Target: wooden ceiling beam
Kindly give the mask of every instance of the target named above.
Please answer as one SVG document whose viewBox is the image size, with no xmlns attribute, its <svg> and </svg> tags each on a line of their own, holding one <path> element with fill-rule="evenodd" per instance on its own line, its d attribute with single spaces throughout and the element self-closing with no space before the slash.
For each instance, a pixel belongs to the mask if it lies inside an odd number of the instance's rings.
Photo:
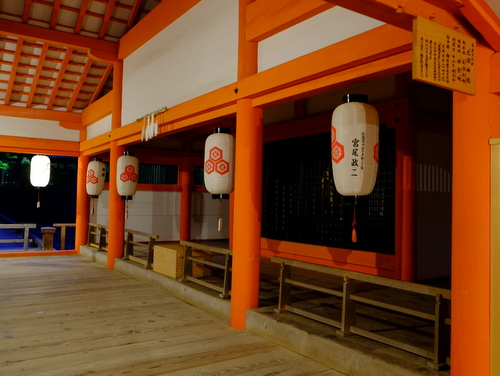
<svg viewBox="0 0 500 376">
<path fill-rule="evenodd" d="M 5 116 L 28 118 L 34 119 L 49 120 L 60 121 L 81 122 L 81 114 L 77 113 L 73 113 L 64 111 L 47 110 L 39 109 L 30 109 L 13 106 L 0 105 L 0 115 Z"/>
<path fill-rule="evenodd" d="M 109 0 L 106 9 L 101 25 L 98 35 L 99 38 L 102 39 L 105 37 L 108 26 L 112 15 L 116 0 Z"/>
<path fill-rule="evenodd" d="M 51 19 L 49 25 L 49 27 L 54 30 L 57 24 L 57 20 L 60 8 L 61 2 L 61 0 L 55 0 L 52 8 L 52 12 Z"/>
<path fill-rule="evenodd" d="M 72 111 L 79 94 L 80 94 L 82 88 L 84 83 L 85 83 L 85 79 L 92 65 L 92 59 L 88 58 L 84 69 L 82 73 L 81 77 L 76 84 L 76 85 L 72 91 L 72 93 L 71 98 L 67 107 L 67 111 Z"/>
<path fill-rule="evenodd" d="M 104 73 L 103 74 L 102 78 L 99 79 L 99 82 L 90 101 L 90 103 L 94 103 L 98 98 L 99 95 L 107 81 L 113 69 L 113 65 L 112 64 L 108 64 Z"/>
<path fill-rule="evenodd" d="M 10 104 L 13 87 L 15 80 L 20 57 L 23 43 L 23 39 L 19 38 L 17 42 L 16 49 L 13 62 L 11 66 L 11 70 L 10 75 L 8 87 L 4 103 L 5 105 L 9 105 Z"/>
<path fill-rule="evenodd" d="M 463 0 L 463 5 L 460 10 L 468 20 L 478 31 L 492 48 L 496 51 L 500 51 L 500 21 L 498 17 L 486 2 L 485 0 Z"/>
<path fill-rule="evenodd" d="M 49 101 L 47 105 L 47 109 L 51 110 L 54 102 L 55 100 L 61 84 L 61 82 L 64 77 L 66 70 L 67 67 L 71 57 L 72 52 L 72 48 L 68 48 L 63 62 L 60 68 L 60 70 L 53 88 Z"/>
<path fill-rule="evenodd" d="M 439 24 L 454 30 L 470 35 L 466 28 L 468 24 L 465 22 L 465 18 L 459 18 L 446 10 L 423 0 L 325 0 L 325 1 L 378 20 L 412 32 L 414 16 L 418 16 L 432 20 Z M 446 4 L 451 4 L 447 0 Z"/>
<path fill-rule="evenodd" d="M 33 78 L 33 83 L 31 86 L 31 88 L 26 105 L 27 108 L 31 107 L 36 90 L 38 86 L 38 81 L 40 77 L 43 67 L 45 59 L 47 54 L 48 49 L 48 45 L 49 44 L 45 43 L 40 54 L 37 65 L 35 74 Z"/>
<path fill-rule="evenodd" d="M 83 0 L 80 6 L 80 8 L 79 14 L 74 30 L 75 34 L 80 34 L 82 25 L 83 24 L 87 9 L 89 1 L 90 0 Z"/>
<path fill-rule="evenodd" d="M 30 11 L 31 7 L 32 0 L 26 0 L 25 3 L 23 12 L 22 21 L 23 23 L 27 23 L 29 20 Z"/>
<path fill-rule="evenodd" d="M 15 36 L 19 38 L 35 40 L 58 45 L 71 47 L 73 49 L 79 49 L 88 50 L 93 56 L 100 57 L 95 60 L 114 61 L 118 60 L 118 43 L 106 41 L 84 36 L 72 34 L 44 28 L 28 25 L 6 20 L 2 20 L 0 24 L 0 33 Z"/>
</svg>

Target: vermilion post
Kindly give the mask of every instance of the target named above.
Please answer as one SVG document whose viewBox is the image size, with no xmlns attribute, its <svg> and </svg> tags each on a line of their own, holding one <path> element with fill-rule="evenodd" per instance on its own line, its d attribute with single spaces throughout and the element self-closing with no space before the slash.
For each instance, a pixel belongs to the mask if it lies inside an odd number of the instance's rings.
<svg viewBox="0 0 500 376">
<path fill-rule="evenodd" d="M 107 265 L 108 269 L 113 269 L 115 258 L 119 258 L 123 256 L 124 248 L 124 227 L 125 223 L 124 212 L 124 202 L 118 194 L 116 181 L 117 167 L 117 161 L 126 149 L 122 147 L 118 147 L 116 141 L 111 141 L 110 158 L 109 194 L 108 221 L 108 261 Z"/>
<path fill-rule="evenodd" d="M 124 247 L 124 227 L 125 223 L 124 214 L 124 203 L 118 194 L 116 181 L 117 167 L 117 160 L 124 152 L 126 148 L 119 147 L 116 141 L 111 141 L 110 146 L 110 165 L 109 188 L 108 226 L 108 261 L 107 265 L 108 269 L 113 269 L 115 258 L 123 257 Z M 112 129 L 118 129 L 121 125 L 121 102 L 122 92 L 123 62 L 118 62 L 114 64 L 113 82 L 113 101 L 112 124 Z"/>
<path fill-rule="evenodd" d="M 86 176 L 87 168 L 90 158 L 87 156 L 80 156 L 78 159 L 77 182 L 76 197 L 76 204 L 75 249 L 79 254 L 80 245 L 84 245 L 87 243 L 89 215 L 90 214 L 89 207 L 90 200 L 86 190 Z"/>
<path fill-rule="evenodd" d="M 246 329 L 246 310 L 258 307 L 260 272 L 260 226 L 262 191 L 262 147 L 263 139 L 262 110 L 253 108 L 251 99 L 240 99 L 237 104 L 237 111 L 235 143 L 235 189 L 231 197 L 230 246 L 233 251 L 230 323 L 233 328 Z M 257 61 L 258 51 L 257 43 L 246 41 L 246 8 L 254 0 L 239 0 L 238 80 L 256 74 L 258 67 Z"/>
<path fill-rule="evenodd" d="M 453 144 L 452 203 L 452 280 L 451 371 L 453 376 L 490 375 L 490 272 L 490 148 L 489 143 L 490 133 L 493 127 L 490 107 L 499 105 L 496 95 L 490 93 L 490 58 L 494 52 L 478 44 L 476 50 L 476 96 L 453 92 Z"/>
<path fill-rule="evenodd" d="M 190 240 L 191 218 L 191 185 L 192 180 L 191 167 L 192 167 L 189 159 L 184 159 L 180 166 L 181 201 L 180 202 L 180 240 Z"/>
<path fill-rule="evenodd" d="M 232 327 L 242 329 L 246 328 L 246 309 L 258 308 L 259 292 L 261 228 L 262 176 L 262 149 L 263 137 L 262 110 L 251 107 L 252 99 L 243 99 L 237 102 L 237 118 L 234 203 L 234 213 L 241 213 L 233 218 L 233 258 L 232 273 L 231 314 L 230 323 Z"/>
</svg>

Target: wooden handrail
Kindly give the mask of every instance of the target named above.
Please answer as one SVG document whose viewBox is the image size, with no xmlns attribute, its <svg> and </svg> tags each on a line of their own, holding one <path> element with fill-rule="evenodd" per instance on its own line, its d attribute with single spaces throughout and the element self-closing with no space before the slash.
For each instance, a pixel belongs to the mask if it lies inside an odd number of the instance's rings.
<svg viewBox="0 0 500 376">
<path fill-rule="evenodd" d="M 24 234 L 22 239 L 17 238 L 11 239 L 2 239 L 1 238 L 0 243 L 23 243 L 23 250 L 27 250 L 28 249 L 29 237 L 29 229 L 32 228 L 36 228 L 36 224 L 0 224 L 0 229 L 24 229 Z"/>
<path fill-rule="evenodd" d="M 126 236 L 126 240 L 123 260 L 130 260 L 142 263 L 142 260 L 134 256 L 134 250 L 146 250 L 147 254 L 147 258 L 145 266 L 148 270 L 152 268 L 154 253 L 154 245 L 156 241 L 159 237 L 159 235 L 142 232 L 130 229 L 125 229 Z M 136 235 L 148 239 L 147 243 L 142 242 L 138 242 L 134 240 L 134 235 Z"/>
<path fill-rule="evenodd" d="M 57 223 L 53 224 L 53 227 L 59 227 L 61 228 L 60 243 L 60 250 L 65 250 L 66 248 L 66 231 L 67 227 L 76 227 L 76 224 L 74 223 Z"/>
<path fill-rule="evenodd" d="M 450 322 L 448 312 L 451 296 L 450 290 L 382 277 L 341 269 L 273 256 L 270 261 L 281 264 L 278 308 L 274 311 L 279 312 L 289 311 L 340 329 L 336 332 L 343 336 L 351 334 L 355 334 L 408 351 L 431 360 L 427 363 L 429 367 L 438 370 L 447 367 L 447 360 L 449 356 L 449 328 L 445 328 Z M 376 332 L 356 325 L 356 302 L 387 311 L 391 311 L 429 321 L 434 322 L 434 337 L 433 350 L 430 351 L 416 344 L 411 344 L 393 339 Z M 430 312 L 394 303 L 384 302 L 367 296 L 363 296 L 356 292 L 356 281 L 395 289 L 407 292 L 429 296 L 434 298 L 434 309 Z M 291 296 L 292 285 L 298 287 L 331 295 L 340 299 L 341 312 L 340 319 L 336 320 L 310 312 L 292 305 Z M 293 279 L 291 275 L 291 267 L 307 270 L 338 277 L 340 282 L 335 288 L 331 288 Z"/>
<path fill-rule="evenodd" d="M 99 251 L 107 251 L 107 225 L 102 225 L 93 223 L 89 223 L 87 246 L 95 248 Z M 96 237 L 98 237 L 98 242 L 96 242 Z"/>
<path fill-rule="evenodd" d="M 180 245 L 184 245 L 183 272 L 182 281 L 190 281 L 219 292 L 219 297 L 225 299 L 230 297 L 232 250 L 188 241 L 180 241 Z M 193 276 L 193 263 L 208 266 L 211 268 L 216 268 L 224 271 L 222 287 L 213 283 L 201 279 Z M 220 264 L 215 262 L 201 259 L 193 255 L 193 249 L 224 255 L 224 263 Z"/>
</svg>

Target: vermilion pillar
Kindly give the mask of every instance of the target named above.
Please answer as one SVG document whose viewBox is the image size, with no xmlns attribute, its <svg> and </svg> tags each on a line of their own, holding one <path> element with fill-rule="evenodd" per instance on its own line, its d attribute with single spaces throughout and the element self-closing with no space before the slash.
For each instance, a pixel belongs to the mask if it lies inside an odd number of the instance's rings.
<svg viewBox="0 0 500 376">
<path fill-rule="evenodd" d="M 117 171 L 117 161 L 126 149 L 122 147 L 118 147 L 116 141 L 111 141 L 110 158 L 109 194 L 108 221 L 108 269 L 113 269 L 115 258 L 119 258 L 123 257 L 124 247 L 124 230 L 125 220 L 124 216 L 125 212 L 124 207 L 124 202 L 119 195 L 117 191 L 116 177 Z"/>
<path fill-rule="evenodd" d="M 259 296 L 261 221 L 262 181 L 262 160 L 263 138 L 262 110 L 252 107 L 252 99 L 241 99 L 237 104 L 236 139 L 235 168 L 235 189 L 234 193 L 233 246 L 231 313 L 230 323 L 234 328 L 244 329 L 246 325 L 245 318 L 247 309 L 257 308 Z"/>
<path fill-rule="evenodd" d="M 476 51 L 476 95 L 469 95 L 455 92 L 453 96 L 453 153 L 452 196 L 452 279 L 451 374 L 455 376 L 490 375 L 490 210 L 490 151 L 489 140 L 492 127 L 491 107 L 499 105 L 497 97 L 489 93 L 490 63 L 492 51 L 478 44 Z"/>
<path fill-rule="evenodd" d="M 79 251 L 81 245 L 85 245 L 87 243 L 89 215 L 89 197 L 86 191 L 86 176 L 87 168 L 90 158 L 87 156 L 80 156 L 78 159 L 76 199 L 76 211 L 75 244 L 75 250 Z"/>
<path fill-rule="evenodd" d="M 190 159 L 186 158 L 182 162 L 180 166 L 180 179 L 181 189 L 180 212 L 180 240 L 190 240 L 191 220 L 191 202 L 192 168 Z"/>
<path fill-rule="evenodd" d="M 107 265 L 109 269 L 114 269 L 114 260 L 123 256 L 124 248 L 124 229 L 125 221 L 124 216 L 125 212 L 124 207 L 124 203 L 118 194 L 116 181 L 117 167 L 117 160 L 124 152 L 126 148 L 118 146 L 117 141 L 111 141 L 110 146 L 110 165 L 109 188 L 108 226 L 108 261 Z M 123 64 L 122 61 L 114 63 L 113 82 L 113 100 L 112 123 L 112 130 L 117 129 L 121 126 L 122 94 Z"/>
</svg>

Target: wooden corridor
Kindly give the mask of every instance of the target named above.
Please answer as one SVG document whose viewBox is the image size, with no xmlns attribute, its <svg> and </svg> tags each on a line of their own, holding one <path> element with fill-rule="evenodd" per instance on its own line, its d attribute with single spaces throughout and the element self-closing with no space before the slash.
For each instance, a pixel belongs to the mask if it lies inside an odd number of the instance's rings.
<svg viewBox="0 0 500 376">
<path fill-rule="evenodd" d="M 20 257 L 0 259 L 0 376 L 27 376 L 134 375 L 144 376 L 153 375 L 200 376 L 221 375 L 275 375 L 304 376 L 308 375 L 337 376 L 342 374 L 249 332 L 231 328 L 226 322 L 146 284 L 113 270 L 109 270 L 95 262 L 76 256 Z"/>
</svg>

